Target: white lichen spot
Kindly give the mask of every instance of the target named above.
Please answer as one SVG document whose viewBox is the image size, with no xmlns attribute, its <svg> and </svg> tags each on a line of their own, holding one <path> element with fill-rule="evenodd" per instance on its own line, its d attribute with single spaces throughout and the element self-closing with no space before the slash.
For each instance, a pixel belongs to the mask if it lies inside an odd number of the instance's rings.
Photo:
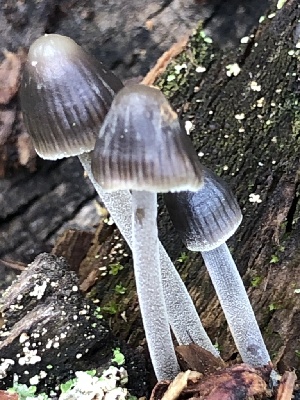
<svg viewBox="0 0 300 400">
<path fill-rule="evenodd" d="M 261 16 L 259 19 L 259 23 L 262 23 L 265 19 L 266 17 L 265 16 Z"/>
<path fill-rule="evenodd" d="M 76 355 L 76 359 L 78 359 L 82 358 L 82 354 L 81 353 L 77 353 Z"/>
<path fill-rule="evenodd" d="M 282 8 L 286 1 L 287 0 L 278 0 L 277 4 L 277 8 L 278 10 Z"/>
<path fill-rule="evenodd" d="M 248 43 L 250 39 L 249 36 L 244 36 L 246 37 L 242 37 L 240 40 L 240 43 L 243 44 L 247 44 Z"/>
<path fill-rule="evenodd" d="M 263 165 L 264 167 L 264 163 L 260 162 L 258 162 L 258 166 L 262 167 Z"/>
<path fill-rule="evenodd" d="M 185 123 L 185 127 L 187 135 L 191 135 L 190 134 L 191 129 L 192 131 L 193 125 L 191 121 L 186 121 Z"/>
<path fill-rule="evenodd" d="M 293 50 L 289 50 L 288 53 L 288 55 L 293 56 L 295 55 L 295 51 Z"/>
<path fill-rule="evenodd" d="M 236 76 L 240 73 L 241 69 L 237 63 L 232 63 L 234 64 L 230 64 L 226 66 L 226 75 L 229 76 L 227 77 Z"/>
<path fill-rule="evenodd" d="M 245 114 L 243 113 L 239 114 L 236 114 L 235 117 L 234 115 L 235 119 L 239 120 L 239 121 L 244 119 L 245 118 Z"/>
<path fill-rule="evenodd" d="M 262 96 L 261 98 L 257 100 L 256 105 L 258 108 L 262 108 L 264 104 L 265 100 L 264 96 L 263 98 Z"/>
<path fill-rule="evenodd" d="M 276 13 L 272 13 L 267 16 L 269 19 L 273 19 L 276 15 Z"/>
<path fill-rule="evenodd" d="M 197 66 L 195 70 L 197 73 L 202 73 L 206 71 L 206 68 L 202 66 Z"/>
<path fill-rule="evenodd" d="M 37 375 L 34 376 L 29 379 L 30 386 L 31 385 L 38 385 L 39 381 L 40 381 L 40 377 Z"/>
<path fill-rule="evenodd" d="M 72 291 L 75 292 L 77 292 L 79 289 L 77 285 L 73 285 L 72 287 Z"/>
<path fill-rule="evenodd" d="M 38 62 L 36 61 L 32 61 L 31 64 L 34 68 L 36 66 Z"/>
<path fill-rule="evenodd" d="M 208 113 L 209 115 L 213 115 L 213 111 L 211 109 Z"/>
<path fill-rule="evenodd" d="M 261 203 L 262 201 L 259 194 L 251 193 L 249 196 L 249 202 L 252 203 Z"/>
<path fill-rule="evenodd" d="M 226 171 L 230 168 L 226 165 L 224 167 L 223 165 L 223 170 Z"/>
<path fill-rule="evenodd" d="M 123 311 L 120 315 L 122 319 L 126 322 L 127 322 L 126 311 Z"/>
<path fill-rule="evenodd" d="M 7 369 L 15 364 L 14 360 L 10 359 L 1 359 L 0 370 L 0 379 L 4 379 L 7 375 Z"/>
<path fill-rule="evenodd" d="M 244 133 L 245 132 L 245 128 L 241 127 L 240 127 L 238 131 L 240 133 Z"/>
<path fill-rule="evenodd" d="M 277 143 L 277 137 L 275 136 L 273 136 L 271 140 L 271 142 L 276 143 Z"/>
<path fill-rule="evenodd" d="M 272 165 L 275 165 L 276 164 L 276 160 L 272 160 Z"/>
<path fill-rule="evenodd" d="M 255 81 L 251 81 L 250 84 L 250 89 L 254 91 L 261 91 L 261 85 L 260 85 Z"/>
<path fill-rule="evenodd" d="M 22 332 L 19 338 L 19 341 L 21 344 L 27 341 L 29 338 L 28 334 L 23 332 L 23 334 Z"/>
<path fill-rule="evenodd" d="M 180 65 L 175 65 L 174 68 L 176 74 L 179 74 L 180 73 L 182 69 L 187 69 L 187 65 L 188 64 L 184 63 Z"/>
<path fill-rule="evenodd" d="M 24 349 L 23 347 L 24 356 L 19 358 L 18 362 L 20 366 L 29 365 L 33 365 L 41 361 L 41 357 L 37 355 L 37 350 L 30 350 L 29 348 L 25 347 Z"/>
<path fill-rule="evenodd" d="M 198 154 L 199 157 L 203 157 L 204 155 L 204 153 L 200 151 Z"/>
<path fill-rule="evenodd" d="M 45 281 L 40 285 L 36 284 L 33 289 L 33 291 L 28 294 L 32 297 L 36 297 L 38 301 L 39 300 L 42 298 L 45 292 L 47 286 L 47 282 Z"/>
</svg>

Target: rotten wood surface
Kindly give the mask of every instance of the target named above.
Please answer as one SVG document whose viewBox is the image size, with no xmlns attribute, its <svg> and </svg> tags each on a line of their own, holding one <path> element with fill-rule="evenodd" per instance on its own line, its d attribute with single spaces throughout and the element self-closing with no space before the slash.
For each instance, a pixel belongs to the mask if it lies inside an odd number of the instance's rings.
<svg viewBox="0 0 300 400">
<path fill-rule="evenodd" d="M 128 387 L 132 393 L 139 396 L 144 395 L 147 391 L 146 371 L 142 355 L 136 350 L 131 349 L 111 332 L 97 305 L 85 298 L 79 288 L 79 280 L 77 276 L 70 268 L 64 258 L 42 252 L 11 287 L 7 291 L 1 302 L 0 310 L 6 320 L 0 336 L 0 389 L 5 389 L 13 386 L 13 379 L 14 375 L 18 376 L 19 383 L 28 383 L 31 378 L 39 376 L 38 390 L 49 392 L 53 388 L 74 377 L 74 371 L 83 371 L 95 369 L 101 375 L 104 370 L 113 364 L 113 349 L 120 348 L 125 357 L 125 367 L 128 371 L 129 376 Z"/>
<path fill-rule="evenodd" d="M 274 364 L 281 373 L 293 367 L 299 375 L 300 368 L 299 347 L 300 316 L 299 217 L 300 213 L 299 200 L 299 62 L 299 27 L 300 11 L 297 0 L 288 0 L 282 10 L 276 10 L 277 1 L 272 2 L 268 15 L 247 43 L 242 44 L 238 52 L 224 53 L 216 46 L 205 41 L 199 32 L 194 35 L 185 51 L 170 66 L 159 83 L 181 116 L 192 123 L 191 136 L 203 163 L 222 175 L 235 191 L 243 210 L 244 219 L 240 228 L 229 244 L 247 289 Z M 83 175 L 77 160 L 68 160 L 54 164 L 35 160 L 34 172 L 19 168 L 20 163 L 14 149 L 6 151 L 4 159 L 6 178 L 0 181 L 1 218 L 0 235 L 0 257 L 28 263 L 38 252 L 51 250 L 59 234 L 63 235 L 56 243 L 55 252 L 68 258 L 72 268 L 79 273 L 81 288 L 100 300 L 100 307 L 105 308 L 109 322 L 116 335 L 134 346 L 145 343 L 135 290 L 130 253 L 114 226 L 100 221 L 99 210 L 94 201 L 94 191 Z M 219 304 L 199 254 L 186 251 L 172 228 L 165 210 L 161 205 L 159 219 L 161 237 L 187 285 L 209 335 L 218 344 L 225 361 L 234 362 L 239 359 Z M 227 67 L 237 62 L 241 70 L 237 76 L 231 75 Z M 215 8 L 207 27 L 212 30 L 213 21 L 218 21 L 218 8 Z M 12 137 L 18 137 L 22 129 L 20 119 Z M 115 290 L 118 284 L 126 288 L 125 295 Z M 183 260 L 177 261 L 184 250 L 188 256 Z M 72 35 L 80 44 L 84 34 L 78 37 Z M 57 32 L 68 34 L 61 25 Z M 65 28 L 72 26 L 67 16 Z M 185 66 L 178 73 L 178 64 Z M 11 168 L 12 159 L 16 166 Z M 114 274 L 116 264 L 118 273 Z"/>
</svg>

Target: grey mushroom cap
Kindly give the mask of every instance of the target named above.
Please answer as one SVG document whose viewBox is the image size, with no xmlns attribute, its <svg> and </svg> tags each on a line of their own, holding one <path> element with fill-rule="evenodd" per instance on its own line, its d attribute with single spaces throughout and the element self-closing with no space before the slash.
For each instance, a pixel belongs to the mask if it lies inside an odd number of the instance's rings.
<svg viewBox="0 0 300 400">
<path fill-rule="evenodd" d="M 127 189 L 142 191 L 162 192 L 186 190 L 198 190 L 203 183 L 202 172 L 202 166 L 199 162 L 198 157 L 177 115 L 159 89 L 142 85 L 132 85 L 122 89 L 116 96 L 100 130 L 92 156 L 92 170 L 95 178 L 102 187 L 108 191 Z"/>
<path fill-rule="evenodd" d="M 35 149 L 42 158 L 53 160 L 81 154 L 93 150 L 98 131 L 109 108 L 116 92 L 120 90 L 123 86 L 122 82 L 99 62 L 87 53 L 69 37 L 54 34 L 42 36 L 31 45 L 24 69 L 20 90 L 21 107 L 25 125 L 32 138 Z"/>
<path fill-rule="evenodd" d="M 218 247 L 232 236 L 240 224 L 242 219 L 242 213 L 235 197 L 225 181 L 219 177 L 208 168 L 203 167 L 204 183 L 201 189 L 196 192 L 187 191 L 178 193 L 169 193 L 165 194 L 164 199 L 173 224 L 187 248 L 193 251 L 208 251 Z"/>
</svg>

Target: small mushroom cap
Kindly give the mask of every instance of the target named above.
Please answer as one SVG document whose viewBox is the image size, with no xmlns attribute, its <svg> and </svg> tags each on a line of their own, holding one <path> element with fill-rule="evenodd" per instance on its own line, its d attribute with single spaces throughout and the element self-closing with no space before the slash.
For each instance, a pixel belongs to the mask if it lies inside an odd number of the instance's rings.
<svg viewBox="0 0 300 400">
<path fill-rule="evenodd" d="M 32 138 L 37 153 L 43 158 L 53 160 L 84 153 L 93 149 L 98 131 L 109 108 L 116 92 L 123 87 L 122 83 L 113 73 L 108 70 L 99 62 L 88 54 L 70 38 L 55 34 L 50 34 L 41 37 L 34 42 L 29 49 L 28 58 L 24 68 L 20 91 L 21 104 L 25 125 Z"/>
<path fill-rule="evenodd" d="M 213 172 L 207 168 L 203 167 L 204 183 L 201 189 L 196 192 L 167 193 L 164 197 L 166 205 L 172 221 L 186 247 L 190 250 L 195 251 L 208 251 L 218 247 L 232 236 L 240 224 L 242 219 L 241 210 L 231 190 L 225 182 Z"/>
<path fill-rule="evenodd" d="M 177 116 L 159 89 L 142 85 L 133 85 L 124 88 L 118 93 L 114 100 L 101 129 L 92 156 L 92 170 L 95 178 L 102 187 L 108 191 L 127 189 L 142 191 L 163 192 L 185 190 L 197 190 L 202 184 L 202 167 L 188 137 Z"/>
</svg>

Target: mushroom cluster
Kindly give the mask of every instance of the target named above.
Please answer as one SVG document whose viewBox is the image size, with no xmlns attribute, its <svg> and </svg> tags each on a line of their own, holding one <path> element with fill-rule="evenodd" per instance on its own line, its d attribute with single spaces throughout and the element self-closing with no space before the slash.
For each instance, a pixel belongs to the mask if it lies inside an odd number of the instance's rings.
<svg viewBox="0 0 300 400">
<path fill-rule="evenodd" d="M 164 248 L 158 240 L 156 219 L 157 215 L 156 192 L 168 193 L 166 199 L 173 220 L 188 248 L 201 251 L 210 274 L 242 358 L 253 365 L 264 365 L 270 360 L 241 280 L 228 250 L 224 243 L 237 227 L 241 217 L 236 201 L 220 179 L 201 165 L 189 139 L 176 114 L 159 90 L 141 85 L 125 87 L 117 77 L 89 55 L 70 38 L 53 34 L 41 37 L 31 45 L 24 71 L 20 90 L 21 104 L 25 124 L 38 154 L 43 158 L 52 160 L 77 155 L 95 188 L 133 252 L 135 278 L 145 332 L 154 369 L 158 379 L 172 379 L 179 370 L 170 332 L 171 328 L 179 344 L 197 343 L 218 357 L 218 352 L 212 344 L 203 327 L 187 290 Z M 234 295 L 233 287 L 242 292 L 241 297 L 234 297 L 234 303 L 242 302 L 240 309 L 249 311 L 250 318 L 245 326 L 239 317 L 234 318 L 235 309 L 230 313 L 228 297 Z M 213 210 L 207 211 L 210 203 Z M 223 284 L 216 286 L 220 280 Z"/>
</svg>

